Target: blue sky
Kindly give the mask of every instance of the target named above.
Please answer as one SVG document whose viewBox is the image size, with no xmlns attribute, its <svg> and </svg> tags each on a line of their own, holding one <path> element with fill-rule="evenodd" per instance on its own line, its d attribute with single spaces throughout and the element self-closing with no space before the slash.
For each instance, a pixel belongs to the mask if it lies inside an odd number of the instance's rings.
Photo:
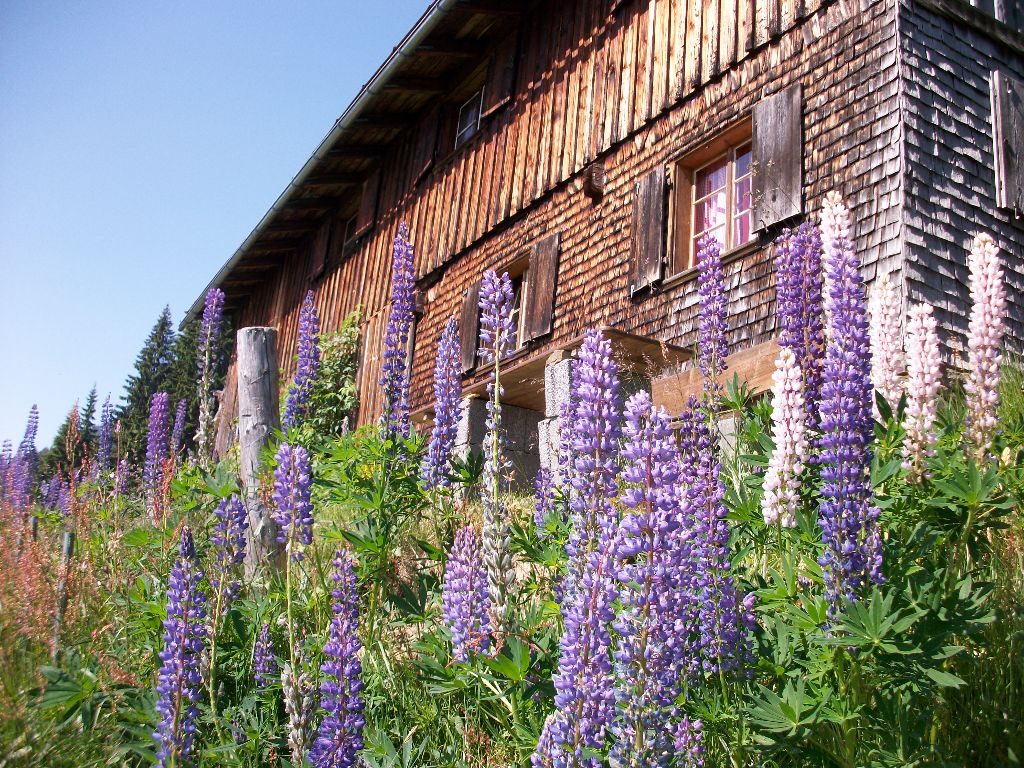
<svg viewBox="0 0 1024 768">
<path fill-rule="evenodd" d="M 428 0 L 396 0 L 386 3 L 348 2 L 95 2 L 3 1 L 0 7 L 0 439 L 20 440 L 29 407 L 37 402 L 41 411 L 39 447 L 46 446 L 73 403 L 96 384 L 102 399 L 109 391 L 117 400 L 137 354 L 162 307 L 169 303 L 176 323 L 221 264 L 234 252 L 365 82 L 428 5 Z"/>
</svg>

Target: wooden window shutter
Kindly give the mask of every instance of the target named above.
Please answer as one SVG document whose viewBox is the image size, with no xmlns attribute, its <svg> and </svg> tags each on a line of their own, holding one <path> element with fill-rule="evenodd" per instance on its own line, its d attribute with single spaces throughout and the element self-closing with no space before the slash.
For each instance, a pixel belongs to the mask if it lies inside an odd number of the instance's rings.
<svg viewBox="0 0 1024 768">
<path fill-rule="evenodd" d="M 529 259 L 528 280 L 524 321 L 524 336 L 526 341 L 533 340 L 551 332 L 553 323 L 554 301 L 556 289 L 559 251 L 560 235 L 556 233 L 541 240 L 534 245 Z"/>
<path fill-rule="evenodd" d="M 1024 84 L 998 71 L 993 71 L 991 81 L 992 116 L 993 124 L 993 145 L 995 165 L 995 194 L 997 207 L 1014 210 L 1019 213 L 1024 212 Z"/>
<path fill-rule="evenodd" d="M 440 121 L 440 105 L 431 109 L 417 128 L 416 145 L 413 161 L 414 179 L 413 183 L 418 183 L 425 175 L 433 165 L 435 158 Z"/>
<path fill-rule="evenodd" d="M 317 280 L 325 271 L 330 243 L 333 221 L 333 217 L 329 217 L 322 223 L 315 236 L 312 245 L 310 276 L 310 280 Z"/>
<path fill-rule="evenodd" d="M 364 182 L 356 224 L 355 236 L 360 237 L 372 228 L 376 221 L 378 197 L 380 182 L 380 170 L 376 169 Z"/>
<path fill-rule="evenodd" d="M 476 281 L 468 289 L 463 299 L 460 324 L 461 336 L 461 359 L 463 374 L 475 368 L 479 329 L 479 303 L 480 281 Z"/>
<path fill-rule="evenodd" d="M 803 156 L 802 127 L 802 86 L 797 83 L 758 102 L 753 108 L 752 133 L 752 207 L 754 231 L 760 231 L 802 213 L 802 186 Z"/>
<path fill-rule="evenodd" d="M 489 62 L 486 81 L 485 80 L 481 117 L 487 117 L 511 101 L 514 85 L 518 44 L 518 33 L 514 31 L 499 42 Z"/>
<path fill-rule="evenodd" d="M 666 216 L 666 170 L 664 166 L 659 166 L 636 183 L 632 223 L 630 295 L 661 281 L 665 244 Z"/>
</svg>

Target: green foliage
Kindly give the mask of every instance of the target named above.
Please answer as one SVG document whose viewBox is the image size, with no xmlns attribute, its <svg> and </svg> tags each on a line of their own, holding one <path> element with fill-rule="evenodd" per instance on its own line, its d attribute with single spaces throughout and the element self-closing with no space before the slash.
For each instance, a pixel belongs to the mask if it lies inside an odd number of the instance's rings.
<svg viewBox="0 0 1024 768">
<path fill-rule="evenodd" d="M 125 384 L 125 394 L 118 415 L 122 425 L 121 438 L 122 451 L 134 465 L 138 465 L 144 456 L 145 450 L 150 400 L 153 394 L 163 389 L 166 385 L 174 359 L 175 334 L 169 307 L 164 307 L 136 359 L 134 373 L 130 374 Z"/>
<path fill-rule="evenodd" d="M 343 433 L 354 421 L 358 405 L 358 394 L 356 384 L 360 319 L 360 314 L 358 310 L 346 317 L 337 331 L 319 336 L 320 365 L 311 393 L 304 428 L 321 438 L 335 437 Z"/>
</svg>

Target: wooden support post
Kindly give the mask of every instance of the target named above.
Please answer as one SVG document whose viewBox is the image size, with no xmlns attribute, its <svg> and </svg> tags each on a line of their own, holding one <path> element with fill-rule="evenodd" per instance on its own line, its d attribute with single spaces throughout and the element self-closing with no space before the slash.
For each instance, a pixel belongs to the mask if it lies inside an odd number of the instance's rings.
<svg viewBox="0 0 1024 768">
<path fill-rule="evenodd" d="M 275 430 L 279 429 L 278 369 L 276 354 L 276 330 L 271 327 L 247 327 L 237 331 L 237 346 L 240 470 L 249 523 L 247 534 L 246 575 L 251 578 L 262 563 L 276 567 L 281 564 L 283 550 L 276 540 L 277 532 L 273 519 L 259 495 L 259 480 L 261 469 L 261 453 Z"/>
<path fill-rule="evenodd" d="M 66 611 L 68 602 L 67 585 L 68 576 L 71 566 L 71 560 L 74 548 L 75 536 L 74 532 L 65 531 L 63 535 L 61 559 L 56 590 L 57 603 L 54 619 L 53 633 L 51 646 L 53 663 L 58 662 L 60 655 L 60 636 L 64 615 Z"/>
</svg>

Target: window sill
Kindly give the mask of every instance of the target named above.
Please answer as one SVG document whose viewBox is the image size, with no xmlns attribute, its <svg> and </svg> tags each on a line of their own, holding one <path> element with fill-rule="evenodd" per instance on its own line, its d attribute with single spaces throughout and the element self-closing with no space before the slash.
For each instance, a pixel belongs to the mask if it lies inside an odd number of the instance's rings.
<svg viewBox="0 0 1024 768">
<path fill-rule="evenodd" d="M 723 266 L 749 255 L 763 246 L 758 238 L 722 254 L 721 259 Z M 699 270 L 694 266 L 664 279 L 660 285 L 660 290 L 668 290 L 689 282 L 697 277 Z"/>
</svg>

